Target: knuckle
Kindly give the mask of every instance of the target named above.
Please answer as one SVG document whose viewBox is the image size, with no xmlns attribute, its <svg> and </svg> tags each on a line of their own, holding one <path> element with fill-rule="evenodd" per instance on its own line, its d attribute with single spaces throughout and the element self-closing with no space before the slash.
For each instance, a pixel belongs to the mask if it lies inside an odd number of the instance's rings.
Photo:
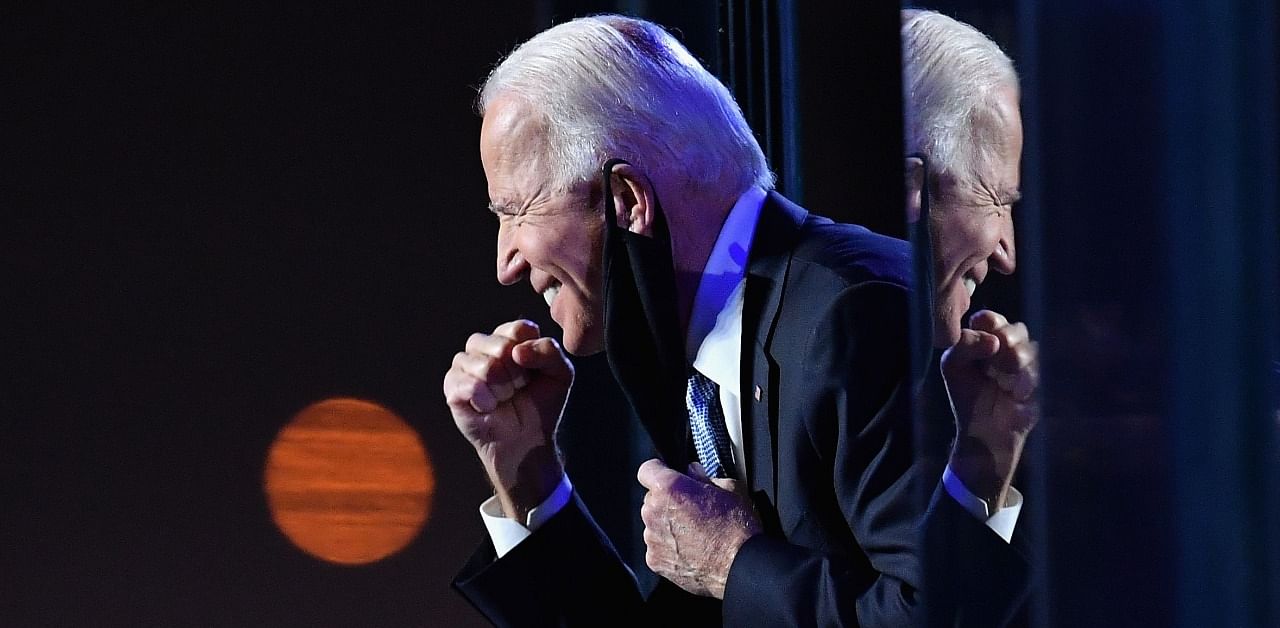
<svg viewBox="0 0 1280 628">
<path fill-rule="evenodd" d="M 480 345 L 489 338 L 489 336 L 479 332 L 477 332 L 470 335 L 467 340 L 465 346 L 468 351 L 469 352 Z"/>
<path fill-rule="evenodd" d="M 468 394 L 473 383 L 471 378 L 464 373 L 456 371 L 452 371 L 446 376 L 445 385 L 446 393 L 454 396 L 460 398 Z"/>
<path fill-rule="evenodd" d="M 658 519 L 658 510 L 654 507 L 646 504 L 641 510 L 641 519 L 647 528 L 656 524 Z"/>
<path fill-rule="evenodd" d="M 480 380 L 488 382 L 494 380 L 494 375 L 497 370 L 498 366 L 497 360 L 493 358 L 486 358 L 479 361 L 474 368 L 474 375 Z"/>
<path fill-rule="evenodd" d="M 483 396 L 487 393 L 487 389 L 481 381 L 469 377 L 462 387 L 462 393 L 465 399 L 470 400 L 475 400 L 479 397 Z"/>
<path fill-rule="evenodd" d="M 445 386 L 444 392 L 446 403 L 453 406 L 465 403 L 466 400 L 460 397 L 456 391 L 448 386 Z"/>
<path fill-rule="evenodd" d="M 1029 348 L 1023 347 L 1017 353 L 1019 366 L 1024 368 L 1029 366 L 1034 362 L 1035 356 L 1035 352 Z"/>
<path fill-rule="evenodd" d="M 496 335 L 511 333 L 523 327 L 523 321 L 519 319 L 515 320 L 510 320 L 499 324 L 494 328 L 493 333 Z"/>
</svg>

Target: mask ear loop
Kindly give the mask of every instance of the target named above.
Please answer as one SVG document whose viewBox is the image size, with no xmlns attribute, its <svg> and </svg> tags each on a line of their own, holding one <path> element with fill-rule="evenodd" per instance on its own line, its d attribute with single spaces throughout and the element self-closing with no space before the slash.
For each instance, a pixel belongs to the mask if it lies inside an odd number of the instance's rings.
<svg viewBox="0 0 1280 628">
<path fill-rule="evenodd" d="M 631 165 L 627 160 L 619 158 L 613 158 L 606 161 L 601 168 L 601 172 L 603 180 L 602 189 L 604 197 L 604 207 L 606 223 L 609 228 L 618 228 L 617 220 L 616 209 L 611 189 L 611 185 L 612 171 L 615 166 L 620 164 Z"/>
<path fill-rule="evenodd" d="M 619 227 L 616 208 L 613 198 L 611 181 L 613 168 L 618 164 L 633 165 L 628 161 L 621 158 L 611 158 L 602 165 L 601 174 L 603 179 L 602 190 L 604 197 L 604 207 L 607 227 L 611 229 Z M 656 190 L 653 190 L 653 199 L 656 210 L 653 217 L 651 237 L 641 236 L 635 236 L 666 243 L 670 241 L 670 233 Z M 627 227 L 623 226 L 624 232 Z"/>
</svg>

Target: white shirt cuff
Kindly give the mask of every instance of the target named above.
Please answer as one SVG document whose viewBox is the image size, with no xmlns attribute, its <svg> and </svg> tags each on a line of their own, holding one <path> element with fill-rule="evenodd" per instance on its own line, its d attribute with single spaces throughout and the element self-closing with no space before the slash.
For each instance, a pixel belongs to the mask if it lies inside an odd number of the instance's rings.
<svg viewBox="0 0 1280 628">
<path fill-rule="evenodd" d="M 553 491 L 541 504 L 529 511 L 523 524 L 513 519 L 506 517 L 496 496 L 490 497 L 480 505 L 480 514 L 494 546 L 497 557 L 500 558 L 539 528 L 567 505 L 572 495 L 572 486 L 566 473 Z"/>
<path fill-rule="evenodd" d="M 993 512 L 989 512 L 988 504 L 967 489 L 959 477 L 954 474 L 949 464 L 943 473 L 943 483 L 946 490 L 962 507 L 1001 537 L 1006 543 L 1010 542 L 1023 504 L 1023 497 L 1016 488 L 1011 487 L 1004 507 L 998 508 Z"/>
</svg>

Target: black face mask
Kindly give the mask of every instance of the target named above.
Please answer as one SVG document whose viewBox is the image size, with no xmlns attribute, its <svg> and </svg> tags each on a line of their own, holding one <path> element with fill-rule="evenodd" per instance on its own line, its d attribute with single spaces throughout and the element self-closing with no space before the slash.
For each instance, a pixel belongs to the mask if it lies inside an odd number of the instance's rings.
<svg viewBox="0 0 1280 628">
<path fill-rule="evenodd" d="M 930 222 L 929 167 L 927 158 L 920 153 L 907 156 L 921 159 L 924 174 L 921 192 L 920 215 L 917 221 L 909 227 L 909 239 L 912 245 L 914 266 L 914 284 L 912 304 L 913 319 L 912 331 L 913 380 L 919 388 L 933 363 L 934 272 L 933 245 Z"/>
<path fill-rule="evenodd" d="M 655 193 L 652 237 L 637 234 L 618 224 L 611 186 L 612 169 L 616 165 L 629 163 L 621 159 L 611 159 L 602 166 L 605 222 L 603 253 L 605 349 L 610 367 L 621 388 L 648 431 L 661 457 L 672 468 L 683 469 L 687 464 L 687 423 L 683 398 L 687 368 L 683 338 L 679 326 L 670 235 L 663 211 Z"/>
</svg>

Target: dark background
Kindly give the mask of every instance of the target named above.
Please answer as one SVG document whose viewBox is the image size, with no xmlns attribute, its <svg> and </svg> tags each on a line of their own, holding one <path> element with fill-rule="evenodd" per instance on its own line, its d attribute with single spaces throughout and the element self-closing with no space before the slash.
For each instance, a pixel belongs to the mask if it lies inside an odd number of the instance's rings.
<svg viewBox="0 0 1280 628">
<path fill-rule="evenodd" d="M 218 8 L 0 8 L 0 210 L 0 346 L 4 347 L 0 423 L 0 625 L 459 626 L 481 624 L 447 583 L 483 534 L 475 507 L 490 493 L 440 394 L 440 378 L 468 334 L 519 316 L 550 324 L 540 298 L 527 289 L 498 287 L 472 99 L 488 68 L 517 43 L 569 16 L 604 10 L 632 11 L 676 28 L 693 51 L 730 84 L 770 153 L 783 190 L 822 213 L 895 232 L 895 173 L 892 50 L 893 6 L 873 3 L 711 2 L 512 2 L 345 8 L 218 4 Z M 1021 530 L 1036 531 L 1043 552 L 1036 618 L 1043 625 L 1271 625 L 1279 615 L 1280 425 L 1274 422 L 1278 328 L 1277 20 L 1269 3 L 952 1 L 931 5 L 974 23 L 1007 48 L 1023 76 L 1025 202 L 1017 209 L 1019 273 L 984 283 L 977 302 L 1027 320 L 1043 341 L 1045 416 L 1020 483 L 1030 499 Z M 322 563 L 294 548 L 271 523 L 262 489 L 263 463 L 274 435 L 300 408 L 333 395 L 367 398 L 392 408 L 421 434 L 437 474 L 430 521 L 409 548 L 381 562 L 355 569 Z M 578 483 L 601 498 L 623 482 L 648 451 L 642 438 L 606 422 L 567 425 L 571 467 L 607 469 Z M 582 361 L 575 401 L 614 417 L 599 361 Z M 602 521 L 625 536 L 635 521 Z"/>
<path fill-rule="evenodd" d="M 483 475 L 443 404 L 440 379 L 466 336 L 517 315 L 541 318 L 545 307 L 533 292 L 500 289 L 493 277 L 492 222 L 476 147 L 480 120 L 471 110 L 476 86 L 502 54 L 537 30 L 532 4 L 415 3 L 406 8 L 250 5 L 210 8 L 3 9 L 7 127 L 18 135 L 5 143 L 4 318 L 3 539 L 0 556 L 0 625 L 478 625 L 448 579 L 483 534 L 475 508 L 487 493 Z M 322 563 L 295 549 L 270 521 L 261 484 L 266 452 L 278 430 L 305 405 L 331 396 L 356 396 L 385 404 L 421 433 L 438 479 L 430 520 L 414 544 L 383 562 L 355 569 Z"/>
</svg>

